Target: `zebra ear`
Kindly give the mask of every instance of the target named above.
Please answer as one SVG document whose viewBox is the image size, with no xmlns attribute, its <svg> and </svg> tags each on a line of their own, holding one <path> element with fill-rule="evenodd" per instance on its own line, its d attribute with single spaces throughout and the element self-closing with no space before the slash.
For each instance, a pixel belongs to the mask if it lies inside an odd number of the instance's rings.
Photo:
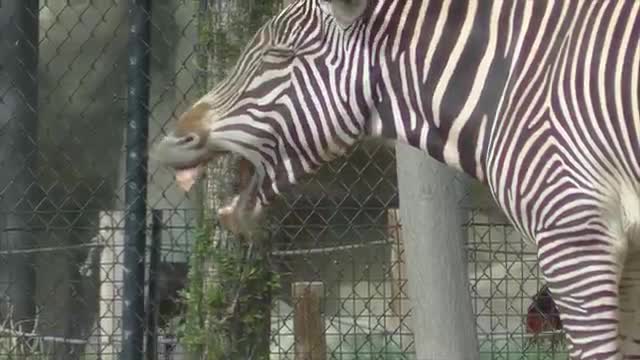
<svg viewBox="0 0 640 360">
<path fill-rule="evenodd" d="M 331 4 L 331 12 L 337 23 L 343 28 L 347 28 L 360 18 L 366 10 L 369 4 L 369 0 L 328 0 Z"/>
</svg>

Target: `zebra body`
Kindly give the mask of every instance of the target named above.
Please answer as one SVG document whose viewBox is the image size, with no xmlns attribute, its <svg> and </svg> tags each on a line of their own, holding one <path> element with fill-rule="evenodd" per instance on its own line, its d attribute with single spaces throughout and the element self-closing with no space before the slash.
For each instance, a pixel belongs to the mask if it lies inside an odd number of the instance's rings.
<svg viewBox="0 0 640 360">
<path fill-rule="evenodd" d="M 640 1 L 575 1 L 338 0 L 300 0 L 287 7 L 257 33 L 226 80 L 202 98 L 180 118 L 174 131 L 155 147 L 154 157 L 182 172 L 194 169 L 220 152 L 235 152 L 253 164 L 255 171 L 250 184 L 221 213 L 230 228 L 242 232 L 275 196 L 318 167 L 344 153 L 351 145 L 365 136 L 395 139 L 425 150 L 429 155 L 482 181 L 523 236 L 537 244 L 540 266 L 559 309 L 573 359 L 611 359 L 640 358 L 640 28 Z"/>
</svg>

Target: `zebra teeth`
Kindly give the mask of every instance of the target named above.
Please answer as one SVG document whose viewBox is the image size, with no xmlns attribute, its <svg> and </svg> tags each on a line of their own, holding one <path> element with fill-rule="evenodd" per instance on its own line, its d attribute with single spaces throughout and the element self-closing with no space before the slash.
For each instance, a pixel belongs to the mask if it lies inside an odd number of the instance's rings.
<svg viewBox="0 0 640 360">
<path fill-rule="evenodd" d="M 256 227 L 259 218 L 262 213 L 262 207 L 258 200 L 258 181 L 253 163 L 237 154 L 233 154 L 232 161 L 234 170 L 233 193 L 229 195 L 232 196 L 226 204 L 218 210 L 218 216 L 222 226 L 236 235 L 249 235 Z"/>
<path fill-rule="evenodd" d="M 253 164 L 249 161 L 241 157 L 238 161 L 238 184 L 242 190 L 247 189 L 254 174 L 255 173 Z"/>
</svg>

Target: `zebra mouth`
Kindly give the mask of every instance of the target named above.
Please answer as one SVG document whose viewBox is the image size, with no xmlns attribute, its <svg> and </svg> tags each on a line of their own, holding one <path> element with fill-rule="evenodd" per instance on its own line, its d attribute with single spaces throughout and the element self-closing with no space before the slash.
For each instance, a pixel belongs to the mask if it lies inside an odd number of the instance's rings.
<svg viewBox="0 0 640 360">
<path fill-rule="evenodd" d="M 252 180 L 255 175 L 255 169 L 252 163 L 244 158 L 240 157 L 236 162 L 236 175 L 235 188 L 238 194 L 242 194 L 244 192 L 250 193 L 252 189 L 250 187 Z"/>
<path fill-rule="evenodd" d="M 220 173 L 210 174 L 215 177 L 232 175 L 232 178 L 221 179 L 223 183 L 230 185 L 231 189 L 223 185 L 222 189 L 226 188 L 230 191 L 222 196 L 224 205 L 217 210 L 221 225 L 236 234 L 250 231 L 255 227 L 256 221 L 260 215 L 262 207 L 258 201 L 258 193 L 260 178 L 253 163 L 236 153 L 230 152 L 217 152 L 207 160 L 193 166 L 189 165 L 178 167 L 174 167 L 176 184 L 185 192 L 189 191 L 204 172 L 205 166 L 209 161 L 226 154 L 225 161 L 229 166 L 223 166 L 224 170 Z"/>
<path fill-rule="evenodd" d="M 232 192 L 232 196 L 240 196 L 243 204 L 253 206 L 257 200 L 256 192 L 257 188 L 255 178 L 255 166 L 249 161 L 242 157 L 228 153 L 224 155 L 231 156 L 231 164 L 232 171 L 235 175 L 231 182 Z M 175 168 L 175 179 L 177 184 L 183 191 L 188 192 L 203 174 L 207 161 L 194 166 L 190 166 Z M 212 157 L 210 160 L 223 155 L 219 153 Z M 232 201 L 227 199 L 226 204 Z"/>
<path fill-rule="evenodd" d="M 239 234 L 249 232 L 257 226 L 257 220 L 261 213 L 261 207 L 258 201 L 258 188 L 259 178 L 256 173 L 254 164 L 243 158 L 239 158 L 234 162 L 235 168 L 235 177 L 233 183 L 234 192 L 233 190 L 231 200 L 225 200 L 226 205 L 218 210 L 219 219 L 223 227 L 235 234 Z"/>
<path fill-rule="evenodd" d="M 175 168 L 175 174 L 176 182 L 180 188 L 186 192 L 190 190 L 203 173 L 207 162 L 223 155 L 234 157 L 231 160 L 232 164 L 231 167 L 236 176 L 232 180 L 231 184 L 236 194 L 240 194 L 246 191 L 249 192 L 254 189 L 249 189 L 249 185 L 253 183 L 252 179 L 255 175 L 255 168 L 251 162 L 241 157 L 237 157 L 232 154 L 229 153 L 225 154 L 217 154 L 206 161 L 193 166 L 187 166 Z"/>
<path fill-rule="evenodd" d="M 250 212 L 256 208 L 258 200 L 258 184 L 259 180 L 253 163 L 245 158 L 239 157 L 234 161 L 235 167 L 234 172 L 235 177 L 233 183 L 233 196 L 238 199 L 235 205 L 240 214 L 246 213 Z M 228 203 L 235 202 L 233 200 L 225 202 Z"/>
</svg>

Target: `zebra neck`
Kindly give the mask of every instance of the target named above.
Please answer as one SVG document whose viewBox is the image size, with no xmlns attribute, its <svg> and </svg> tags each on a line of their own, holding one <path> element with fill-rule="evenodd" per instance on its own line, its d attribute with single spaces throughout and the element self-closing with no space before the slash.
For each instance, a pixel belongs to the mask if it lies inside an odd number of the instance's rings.
<svg viewBox="0 0 640 360">
<path fill-rule="evenodd" d="M 506 80 L 509 58 L 507 54 L 509 17 L 516 2 L 488 1 L 415 1 L 389 1 L 383 2 L 396 7 L 385 9 L 381 7 L 376 11 L 382 16 L 392 14 L 388 25 L 383 31 L 388 41 L 382 40 L 378 49 L 379 55 L 373 57 L 382 60 L 373 66 L 377 73 L 377 106 L 370 125 L 371 134 L 398 140 L 427 151 L 431 156 L 484 182 L 487 140 Z M 405 26 L 416 27 L 409 31 Z"/>
</svg>

